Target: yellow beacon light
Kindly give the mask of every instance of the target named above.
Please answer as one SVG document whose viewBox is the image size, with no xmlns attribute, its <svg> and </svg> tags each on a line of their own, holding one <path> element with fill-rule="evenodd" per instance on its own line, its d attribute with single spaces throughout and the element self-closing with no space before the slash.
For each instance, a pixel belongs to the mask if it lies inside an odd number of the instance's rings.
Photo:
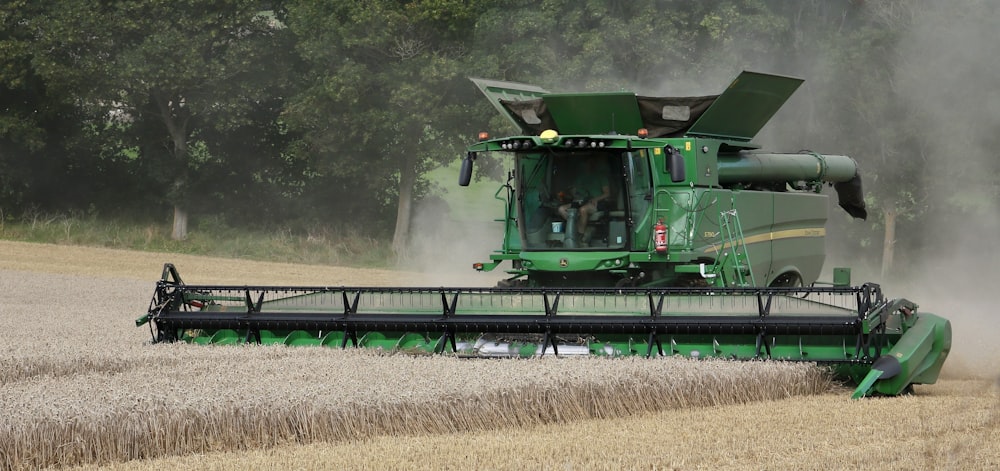
<svg viewBox="0 0 1000 471">
<path fill-rule="evenodd" d="M 550 144 L 556 142 L 559 136 L 556 130 L 548 129 L 541 132 L 539 136 L 543 143 L 547 143 Z"/>
</svg>

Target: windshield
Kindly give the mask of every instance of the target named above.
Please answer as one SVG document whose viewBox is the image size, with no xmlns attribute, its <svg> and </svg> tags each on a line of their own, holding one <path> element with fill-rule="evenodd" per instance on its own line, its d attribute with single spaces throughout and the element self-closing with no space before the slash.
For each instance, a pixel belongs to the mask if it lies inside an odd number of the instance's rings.
<svg viewBox="0 0 1000 471">
<path fill-rule="evenodd" d="M 627 247 L 630 210 L 629 174 L 638 173 L 643 180 L 642 188 L 649 188 L 649 168 L 637 169 L 639 155 L 645 155 L 645 151 L 635 152 L 582 151 L 567 153 L 519 154 L 517 160 L 518 198 L 519 225 L 522 247 L 526 250 L 618 250 Z M 648 166 L 648 162 L 644 159 L 640 163 Z M 646 196 L 644 192 L 639 195 L 640 200 Z"/>
</svg>

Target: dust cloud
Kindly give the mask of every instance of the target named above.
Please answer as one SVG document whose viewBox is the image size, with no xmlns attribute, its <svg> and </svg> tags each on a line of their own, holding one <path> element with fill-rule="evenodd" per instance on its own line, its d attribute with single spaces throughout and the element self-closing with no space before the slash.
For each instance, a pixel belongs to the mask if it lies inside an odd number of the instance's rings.
<svg viewBox="0 0 1000 471">
<path fill-rule="evenodd" d="M 462 217 L 449 207 L 447 200 L 476 197 L 462 193 L 472 193 L 457 186 L 443 190 L 448 198 L 440 199 L 434 198 L 417 204 L 414 211 L 412 235 L 408 255 L 402 262 L 402 267 L 422 274 L 420 286 L 491 287 L 506 275 L 502 270 L 510 268 L 510 262 L 506 262 L 491 272 L 478 272 L 472 268 L 473 262 L 489 262 L 489 254 L 502 248 L 504 225 L 494 219 L 503 219 L 504 209 L 502 204 L 483 204 L 484 210 L 473 215 Z M 485 180 L 471 183 L 499 188 L 500 183 Z"/>
<path fill-rule="evenodd" d="M 921 251 L 908 255 L 919 260 L 904 277 L 907 296 L 921 304 L 922 309 L 950 319 L 954 330 L 953 354 L 945 371 L 962 376 L 993 377 L 1000 375 L 1000 321 L 994 307 L 998 303 L 996 288 L 1000 275 L 1000 189 L 996 180 L 1000 171 L 996 154 L 1000 121 L 1000 62 L 995 53 L 995 43 L 985 39 L 994 37 L 1000 26 L 1000 7 L 990 0 L 967 0 L 959 2 L 927 2 L 926 8 L 917 11 L 911 28 L 901 42 L 899 68 L 894 72 L 900 95 L 912 98 L 911 106 L 928 119 L 926 146 L 927 163 L 928 217 L 924 225 L 928 233 Z"/>
</svg>

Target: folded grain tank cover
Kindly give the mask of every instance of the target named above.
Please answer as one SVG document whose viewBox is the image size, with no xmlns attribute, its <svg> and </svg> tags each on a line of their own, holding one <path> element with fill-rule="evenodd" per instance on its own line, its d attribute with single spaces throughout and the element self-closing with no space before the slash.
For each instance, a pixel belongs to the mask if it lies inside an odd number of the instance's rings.
<svg viewBox="0 0 1000 471">
<path fill-rule="evenodd" d="M 687 131 L 687 135 L 741 141 L 751 141 L 802 83 L 803 79 L 747 71 L 743 71 Z"/>
<path fill-rule="evenodd" d="M 634 135 L 640 127 L 647 128 L 650 137 L 682 137 L 718 96 L 690 97 L 649 97 L 637 96 L 630 92 L 613 92 L 609 93 L 564 94 L 547 94 L 540 98 L 528 100 L 499 100 L 505 115 L 526 134 L 536 135 L 547 129 L 557 130 L 561 134 L 613 134 Z"/>
<path fill-rule="evenodd" d="M 722 95 L 691 97 L 653 97 L 637 96 L 630 92 L 552 94 L 539 87 L 527 84 L 479 79 L 471 79 L 486 96 L 492 105 L 526 134 L 535 135 L 546 129 L 554 129 L 563 134 L 596 134 L 615 133 L 632 135 L 640 126 L 650 130 L 650 137 L 680 137 L 685 135 L 717 138 L 740 141 L 750 141 L 802 83 L 802 79 L 744 71 L 733 81 Z"/>
<path fill-rule="evenodd" d="M 548 92 L 544 89 L 533 85 L 515 82 L 501 81 L 469 77 L 470 79 L 487 98 L 491 105 L 525 133 L 536 135 L 542 130 L 551 128 L 542 127 L 538 132 L 533 131 L 543 123 L 538 121 L 544 111 L 534 115 L 524 114 L 524 110 L 530 108 L 518 108 L 512 109 L 505 106 L 501 102 L 516 103 L 535 100 Z"/>
<path fill-rule="evenodd" d="M 687 134 L 692 125 L 702 116 L 717 99 L 718 95 L 690 97 L 637 97 L 639 108 L 644 126 L 649 132 L 649 137 L 682 137 Z"/>
</svg>

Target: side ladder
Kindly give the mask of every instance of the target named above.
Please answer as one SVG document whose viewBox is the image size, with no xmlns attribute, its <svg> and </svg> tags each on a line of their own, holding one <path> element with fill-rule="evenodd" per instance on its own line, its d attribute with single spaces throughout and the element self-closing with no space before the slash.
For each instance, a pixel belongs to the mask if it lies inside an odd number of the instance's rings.
<svg viewBox="0 0 1000 471">
<path fill-rule="evenodd" d="M 715 276 L 716 284 L 723 287 L 739 287 L 756 286 L 756 282 L 750 266 L 750 260 L 746 248 L 745 239 L 739 217 L 736 208 L 720 212 L 719 220 L 720 234 L 720 245 L 719 256 L 710 270 Z"/>
</svg>

